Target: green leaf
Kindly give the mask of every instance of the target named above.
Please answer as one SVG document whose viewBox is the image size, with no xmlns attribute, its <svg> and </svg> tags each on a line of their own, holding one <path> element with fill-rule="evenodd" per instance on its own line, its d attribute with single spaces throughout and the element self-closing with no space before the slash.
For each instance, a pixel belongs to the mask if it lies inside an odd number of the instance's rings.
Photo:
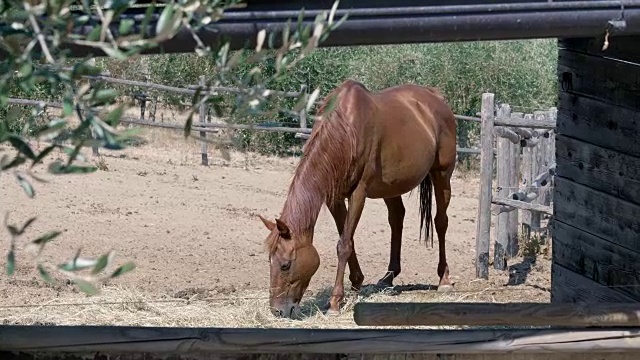
<svg viewBox="0 0 640 360">
<path fill-rule="evenodd" d="M 120 35 L 128 35 L 131 30 L 134 24 L 135 23 L 133 19 L 124 19 L 120 22 L 119 27 L 119 31 Z"/>
<path fill-rule="evenodd" d="M 14 251 L 13 246 L 12 247 L 9 251 L 7 257 L 7 261 L 6 270 L 8 275 L 11 276 L 14 274 L 15 270 L 15 255 Z"/>
<path fill-rule="evenodd" d="M 96 92 L 93 98 L 95 104 L 101 104 L 110 103 L 114 101 L 118 94 L 114 89 L 101 89 Z"/>
<path fill-rule="evenodd" d="M 106 268 L 112 261 L 114 255 L 114 251 L 111 251 L 106 254 L 102 255 L 98 260 L 94 268 L 91 273 L 94 275 L 98 274 L 100 272 Z"/>
<path fill-rule="evenodd" d="M 120 60 L 126 60 L 127 58 L 126 54 L 122 51 L 116 48 L 115 48 L 108 46 L 101 46 L 100 48 L 102 49 L 107 56 Z"/>
<path fill-rule="evenodd" d="M 44 281 L 50 284 L 53 284 L 54 282 L 53 278 L 50 275 L 44 267 L 40 264 L 37 265 L 37 266 L 39 274 Z"/>
<path fill-rule="evenodd" d="M 114 278 L 122 275 L 135 269 L 136 265 L 132 262 L 128 262 L 123 265 L 119 267 L 112 273 L 111 278 Z"/>
<path fill-rule="evenodd" d="M 18 76 L 21 77 L 26 77 L 32 74 L 33 70 L 33 66 L 32 66 L 31 62 L 25 62 L 20 68 L 20 69 L 18 72 Z"/>
<path fill-rule="evenodd" d="M 120 120 L 124 112 L 124 108 L 125 106 L 126 105 L 122 104 L 115 109 L 106 115 L 105 120 L 106 123 L 113 127 L 117 126 L 120 122 Z"/>
<path fill-rule="evenodd" d="M 170 31 L 174 16 L 174 9 L 175 11 L 174 4 L 166 4 L 160 16 L 156 25 L 156 37 L 162 34 L 166 31 Z"/>
<path fill-rule="evenodd" d="M 94 285 L 89 282 L 79 279 L 72 280 L 76 283 L 81 291 L 90 295 L 94 295 L 98 294 L 98 290 Z"/>
<path fill-rule="evenodd" d="M 184 135 L 186 139 L 190 134 L 192 128 L 193 120 L 193 113 L 194 112 L 190 113 L 186 121 L 184 129 Z"/>
<path fill-rule="evenodd" d="M 35 195 L 35 191 L 33 187 L 29 181 L 22 176 L 18 174 L 15 175 L 17 181 L 19 184 L 23 189 L 29 198 L 34 198 Z"/>
<path fill-rule="evenodd" d="M 50 231 L 32 241 L 32 243 L 39 245 L 43 245 L 53 240 L 57 237 L 63 232 L 60 231 Z"/>
<path fill-rule="evenodd" d="M 17 149 L 17 150 L 28 158 L 31 159 L 35 159 L 36 157 L 33 151 L 27 143 L 20 137 L 14 134 L 9 134 L 8 138 L 12 146 Z"/>
<path fill-rule="evenodd" d="M 67 262 L 57 266 L 62 270 L 67 271 L 76 271 L 85 269 L 90 268 L 96 266 L 97 261 L 94 259 L 81 258 L 77 256 Z"/>
<path fill-rule="evenodd" d="M 63 104 L 63 116 L 66 117 L 72 115 L 74 106 L 73 105 L 72 99 L 68 98 L 65 98 Z"/>
<path fill-rule="evenodd" d="M 48 171 L 53 174 L 85 174 L 92 173 L 97 171 L 97 167 L 92 166 L 64 165 L 61 162 L 57 161 L 50 164 L 48 168 Z"/>
<path fill-rule="evenodd" d="M 5 170 L 10 169 L 14 167 L 16 167 L 26 162 L 26 158 L 22 156 L 18 155 L 8 164 L 3 164 L 1 170 Z"/>
<path fill-rule="evenodd" d="M 92 29 L 89 33 L 86 38 L 89 41 L 97 41 L 99 40 L 102 29 L 102 26 L 100 25 L 96 25 L 96 27 Z"/>
<path fill-rule="evenodd" d="M 26 230 L 36 219 L 36 217 L 31 217 L 33 218 L 28 219 L 23 226 L 19 229 L 16 227 L 12 225 L 6 225 L 6 227 L 9 232 L 13 237 L 22 235 Z M 6 224 L 6 220 L 5 218 L 5 222 Z"/>
</svg>

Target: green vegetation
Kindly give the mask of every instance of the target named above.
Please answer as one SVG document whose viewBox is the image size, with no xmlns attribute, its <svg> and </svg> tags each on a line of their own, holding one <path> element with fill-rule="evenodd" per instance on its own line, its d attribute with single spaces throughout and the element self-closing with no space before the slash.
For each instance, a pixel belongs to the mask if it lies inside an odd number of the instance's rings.
<svg viewBox="0 0 640 360">
<path fill-rule="evenodd" d="M 82 150 L 87 147 L 99 147 L 117 150 L 125 148 L 132 134 L 116 130 L 126 107 L 117 88 L 89 78 L 102 72 L 92 58 L 70 59 L 69 45 L 78 45 L 100 50 L 109 57 L 111 66 L 132 66 L 130 61 L 142 51 L 156 46 L 162 40 L 173 37 L 182 28 L 190 31 L 197 44 L 186 68 L 202 70 L 193 59 L 199 58 L 207 63 L 205 87 L 189 98 L 188 104 L 192 104 L 184 129 L 184 136 L 189 138 L 194 114 L 202 103 L 217 109 L 225 107 L 232 116 L 244 119 L 261 115 L 264 110 L 279 105 L 263 89 L 272 87 L 302 59 L 310 54 L 345 18 L 334 18 L 338 3 L 308 26 L 293 22 L 297 27 L 282 37 L 282 47 L 275 49 L 267 47 L 273 34 L 259 33 L 258 48 L 252 50 L 250 59 L 230 52 L 227 42 L 214 49 L 204 45 L 196 33 L 201 27 L 216 21 L 227 8 L 237 4 L 239 0 L 183 0 L 147 7 L 142 26 L 136 28 L 133 20 L 122 20 L 114 27 L 110 25 L 136 1 L 86 1 L 50 0 L 35 2 L 16 0 L 0 0 L 0 129 L 0 173 L 2 179 L 13 179 L 28 198 L 34 198 L 38 192 L 32 183 L 43 181 L 30 170 L 43 163 L 56 149 L 66 153 L 67 158 L 53 160 L 47 167 L 48 173 L 61 176 L 69 174 L 86 174 L 96 171 L 96 166 L 82 163 Z M 4 224 L 9 236 L 5 267 L 8 276 L 17 272 L 17 254 L 24 244 L 35 263 L 35 269 L 43 280 L 50 283 L 57 282 L 52 274 L 57 273 L 71 280 L 83 291 L 90 294 L 98 292 L 96 284 L 124 274 L 136 268 L 132 261 L 114 267 L 114 252 L 110 251 L 98 257 L 84 257 L 79 249 L 73 258 L 62 264 L 49 264 L 40 257 L 46 244 L 59 238 L 62 232 L 55 229 L 29 241 L 24 241 L 28 229 L 38 218 L 33 217 L 16 225 L 8 223 L 10 215 L 7 211 Z M 28 107 L 8 104 L 11 96 L 61 103 L 62 113 L 49 115 L 39 106 Z M 162 66 L 162 77 L 180 76 L 181 66 L 173 66 L 171 56 L 153 64 Z M 209 86 L 243 87 L 243 91 L 221 98 L 206 92 Z M 32 147 L 30 141 L 35 139 L 46 143 L 42 152 Z M 313 102 L 312 98 L 306 94 L 295 101 L 300 106 Z M 84 35 L 73 32 L 84 25 L 90 25 L 94 28 Z M 158 21 L 150 22 L 154 10 L 159 14 Z"/>
<path fill-rule="evenodd" d="M 290 71 L 272 83 L 275 90 L 298 91 L 303 84 L 309 89 L 320 88 L 322 97 L 347 78 L 352 78 L 362 82 L 370 89 L 375 90 L 404 83 L 424 84 L 438 87 L 443 91 L 456 114 L 473 116 L 480 110 L 481 94 L 486 91 L 495 93 L 497 102 L 509 103 L 514 111 L 529 111 L 555 106 L 556 90 L 556 65 L 557 49 L 555 40 L 528 40 L 522 41 L 476 42 L 359 47 L 319 48 Z M 118 62 L 108 59 L 101 61 L 102 67 L 116 77 L 128 79 L 145 80 L 173 86 L 184 86 L 197 84 L 199 75 L 213 73 L 215 65 L 213 60 L 193 54 L 157 55 Z M 292 146 L 301 143 L 293 134 L 237 131 L 235 135 L 237 144 L 246 150 L 269 154 L 285 155 L 290 153 Z M 189 97 L 170 93 L 123 87 L 121 93 L 139 91 L 159 95 L 162 102 L 176 106 L 190 106 Z M 478 127 L 475 123 L 459 121 L 459 145 L 465 147 L 474 146 L 478 136 Z M 298 126 L 299 120 L 283 112 L 278 115 L 232 119 L 238 123 L 269 121 L 280 123 L 284 126 Z M 267 61 L 260 65 L 266 75 L 274 72 L 274 61 Z M 292 107 L 295 100 L 278 99 L 272 106 Z M 245 74 L 249 67 L 237 67 L 238 74 Z M 225 97 L 227 105 L 232 99 L 230 95 Z M 141 69 L 148 71 L 148 79 Z"/>
</svg>

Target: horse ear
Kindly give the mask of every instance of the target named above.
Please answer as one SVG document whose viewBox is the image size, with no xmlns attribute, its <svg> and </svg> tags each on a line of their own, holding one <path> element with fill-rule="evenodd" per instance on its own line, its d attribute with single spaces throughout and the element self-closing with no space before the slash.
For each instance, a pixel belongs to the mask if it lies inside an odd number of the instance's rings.
<svg viewBox="0 0 640 360">
<path fill-rule="evenodd" d="M 263 223 L 266 227 L 267 229 L 271 231 L 276 227 L 276 223 L 275 223 L 271 221 L 266 219 L 260 215 L 258 215 L 258 216 Z"/>
<path fill-rule="evenodd" d="M 290 237 L 290 231 L 288 227 L 285 223 L 280 220 L 276 218 L 276 225 L 280 234 L 280 236 L 286 239 L 289 239 Z"/>
</svg>

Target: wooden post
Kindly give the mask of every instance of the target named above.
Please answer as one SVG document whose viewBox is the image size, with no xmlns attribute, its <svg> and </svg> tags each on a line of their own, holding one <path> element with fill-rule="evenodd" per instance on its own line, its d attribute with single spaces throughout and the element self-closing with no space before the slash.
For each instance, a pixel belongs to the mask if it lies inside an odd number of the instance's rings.
<svg viewBox="0 0 640 360">
<path fill-rule="evenodd" d="M 92 146 L 92 155 L 95 156 L 99 156 L 99 150 L 97 146 L 93 145 Z M 91 126 L 90 129 L 91 136 L 94 141 L 97 137 L 97 135 L 93 126 Z M 96 65 L 95 58 L 92 58 L 88 60 L 88 65 L 95 67 Z M 92 85 L 96 82 L 95 81 L 90 79 L 89 81 Z"/>
<path fill-rule="evenodd" d="M 519 239 L 518 235 L 519 231 L 519 209 L 515 208 L 512 212 L 507 213 L 509 218 L 507 233 L 508 243 L 507 241 L 506 255 L 507 259 L 513 258 L 517 256 L 519 252 Z M 514 191 L 518 189 L 520 178 L 521 148 L 520 144 L 515 144 L 511 144 L 510 164 L 511 168 L 510 170 L 509 185 L 510 191 Z M 508 107 L 508 117 L 511 118 L 511 109 Z"/>
<path fill-rule="evenodd" d="M 301 111 L 300 112 L 300 128 L 302 129 L 306 129 L 308 125 L 307 124 L 307 116 L 306 107 L 303 107 Z M 306 91 L 306 86 L 304 85 L 302 85 L 300 91 L 301 95 L 302 94 Z"/>
<path fill-rule="evenodd" d="M 521 187 L 525 193 L 529 193 L 530 185 L 534 178 L 532 174 L 533 147 L 528 146 L 523 148 L 523 155 L 522 178 Z M 522 233 L 527 241 L 530 237 L 532 217 L 532 212 L 529 210 L 523 210 L 521 213 Z M 532 119 L 532 114 L 527 114 L 523 117 L 526 119 Z"/>
<path fill-rule="evenodd" d="M 481 130 L 481 167 L 479 201 L 477 216 L 476 247 L 476 255 L 475 259 L 476 273 L 477 278 L 488 279 L 489 255 L 491 216 L 492 183 L 493 169 L 493 150 L 494 104 L 494 99 L 495 95 L 492 93 L 483 93 L 482 98 L 481 117 L 482 121 Z"/>
<path fill-rule="evenodd" d="M 510 191 L 511 153 L 511 148 L 514 144 L 507 138 L 498 134 L 496 139 L 497 147 L 496 163 L 497 169 L 497 187 L 496 196 L 500 198 L 506 198 Z M 510 214 L 516 210 L 509 212 L 505 212 L 498 214 L 496 222 L 496 240 L 494 244 L 494 268 L 500 270 L 507 270 L 506 250 L 509 242 L 509 228 Z M 497 111 L 497 118 L 502 119 L 510 115 L 506 113 L 511 110 L 502 105 Z"/>
<path fill-rule="evenodd" d="M 544 162 L 544 139 L 542 136 L 539 140 L 538 144 L 532 147 L 531 176 L 531 180 L 528 185 L 531 186 L 534 179 L 536 179 L 541 172 L 541 170 L 543 167 L 542 163 Z M 530 226 L 532 231 L 539 231 L 541 218 L 541 213 L 535 211 L 531 213 L 531 221 Z M 535 111 L 533 115 L 534 119 L 543 123 L 546 119 L 544 112 L 539 111 Z M 531 202 L 535 204 L 540 204 L 540 198 L 539 196 Z M 538 195 L 540 194 L 538 191 Z"/>
<path fill-rule="evenodd" d="M 541 326 L 586 327 L 590 326 L 607 327 L 635 327 L 640 326 L 640 309 L 636 303 L 602 303 L 598 304 L 588 303 L 472 303 L 409 303 L 405 302 L 383 303 L 362 302 L 356 304 L 354 310 L 354 319 L 357 325 L 362 326 L 521 326 Z"/>
<path fill-rule="evenodd" d="M 208 166 L 208 148 L 206 140 L 206 132 L 201 131 L 200 136 L 204 141 L 201 142 L 201 156 L 202 160 L 201 164 L 204 166 Z M 206 106 L 204 103 L 199 106 L 199 120 L 200 124 L 206 123 L 206 118 L 207 112 Z M 204 87 L 206 84 L 204 76 L 200 76 L 199 83 L 200 86 Z"/>
</svg>

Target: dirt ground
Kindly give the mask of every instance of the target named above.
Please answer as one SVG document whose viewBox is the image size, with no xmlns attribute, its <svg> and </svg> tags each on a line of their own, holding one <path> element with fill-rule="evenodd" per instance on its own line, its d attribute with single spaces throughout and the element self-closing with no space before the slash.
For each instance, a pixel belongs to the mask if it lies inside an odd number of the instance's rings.
<svg viewBox="0 0 640 360">
<path fill-rule="evenodd" d="M 89 175 L 51 176 L 41 164 L 36 172 L 50 182 L 36 184 L 36 199 L 29 200 L 11 176 L 0 178 L 1 212 L 9 214 L 9 223 L 21 223 L 35 214 L 38 218 L 18 246 L 48 230 L 63 229 L 63 235 L 47 247 L 41 257 L 54 264 L 69 260 L 80 247 L 84 255 L 97 256 L 112 249 L 116 251 L 116 263 L 132 260 L 138 265 L 134 271 L 108 284 L 100 295 L 88 298 L 70 285 L 47 286 L 40 279 L 25 251 L 19 250 L 16 274 L 9 279 L 3 270 L 0 276 L 0 317 L 7 323 L 63 322 L 67 323 L 168 324 L 196 324 L 238 326 L 274 325 L 267 312 L 268 260 L 262 245 L 267 232 L 257 215 L 275 218 L 281 209 L 297 159 L 268 158 L 252 154 L 232 153 L 231 161 L 225 161 L 217 151 L 210 148 L 211 167 L 200 166 L 200 144 L 191 140 L 184 140 L 178 131 L 145 128 L 143 135 L 149 143 L 119 152 L 102 151 L 100 158 L 92 157 L 90 149 L 84 153 L 88 160 L 101 164 L 101 170 Z M 417 192 L 404 196 L 406 213 L 402 253 L 402 273 L 395 282 L 403 292 L 378 296 L 374 301 L 451 301 L 549 301 L 550 261 L 541 255 L 534 262 L 514 258 L 509 272 L 491 271 L 489 281 L 475 279 L 474 256 L 478 184 L 477 175 L 455 172 L 447 238 L 447 255 L 455 291 L 447 298 L 428 290 L 428 285 L 437 285 L 438 240 L 432 248 L 418 241 L 419 216 Z M 390 235 L 384 201 L 368 199 L 355 236 L 357 254 L 368 284 L 375 283 L 387 270 Z M 314 242 L 321 256 L 321 266 L 311 283 L 307 299 L 323 300 L 335 280 L 337 231 L 328 210 L 323 208 L 317 225 Z M 187 307 L 200 298 L 199 311 L 210 311 L 244 306 L 243 314 L 250 312 L 251 321 L 210 315 L 196 319 L 187 319 Z M 101 316 L 99 312 L 87 313 L 78 302 L 119 302 L 134 299 L 138 307 L 112 308 Z M 138 321 L 131 313 L 148 311 L 153 301 L 167 301 L 167 305 L 155 305 L 156 313 Z M 5 255 L 10 241 L 5 231 L 1 251 Z M 352 301 L 366 301 L 366 294 L 350 294 Z M 346 310 L 342 325 L 354 325 Z M 171 298 L 185 303 L 171 303 Z M 55 317 L 56 312 L 67 317 Z"/>
</svg>

